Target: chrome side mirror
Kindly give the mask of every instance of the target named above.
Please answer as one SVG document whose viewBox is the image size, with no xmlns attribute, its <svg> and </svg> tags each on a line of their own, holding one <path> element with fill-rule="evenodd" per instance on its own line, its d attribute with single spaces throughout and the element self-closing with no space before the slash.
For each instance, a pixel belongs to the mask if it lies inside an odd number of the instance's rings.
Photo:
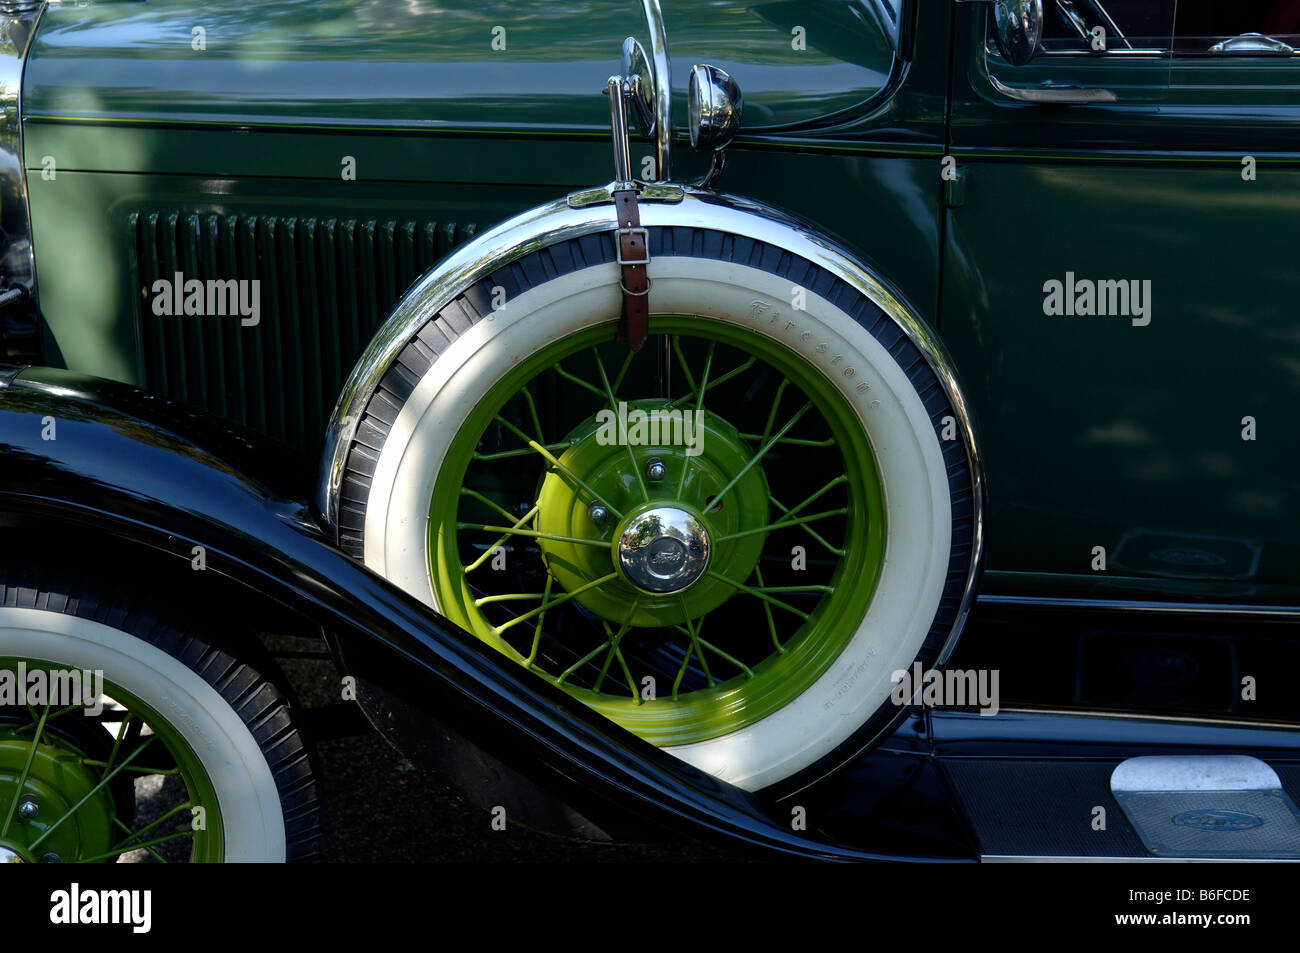
<svg viewBox="0 0 1300 953">
<path fill-rule="evenodd" d="M 626 83 L 627 94 L 632 101 L 638 122 L 638 131 L 645 136 L 655 135 L 657 123 L 655 75 L 642 46 L 635 38 L 628 36 L 623 43 L 621 65 L 621 74 Z"/>
<path fill-rule="evenodd" d="M 720 152 L 729 144 L 739 129 L 743 98 L 740 88 L 728 73 L 718 67 L 697 63 L 691 69 L 688 84 L 688 121 L 691 145 L 698 150 Z"/>
<path fill-rule="evenodd" d="M 993 0 L 993 15 L 996 42 L 1004 58 L 1013 65 L 1018 66 L 1027 64 L 1039 50 L 1044 17 L 1042 0 Z"/>
</svg>

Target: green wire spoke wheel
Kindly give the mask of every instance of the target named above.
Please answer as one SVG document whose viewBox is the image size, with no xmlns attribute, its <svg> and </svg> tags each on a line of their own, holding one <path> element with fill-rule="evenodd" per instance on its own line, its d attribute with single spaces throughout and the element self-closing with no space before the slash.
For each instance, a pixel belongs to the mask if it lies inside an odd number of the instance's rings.
<svg viewBox="0 0 1300 953">
<path fill-rule="evenodd" d="M 813 263 L 746 236 L 690 227 L 651 227 L 651 334 L 637 353 L 615 338 L 621 295 L 611 236 L 595 233 L 534 249 L 466 289 L 414 326 L 352 427 L 339 493 L 339 541 L 343 549 L 531 672 L 670 753 L 745 789 L 794 788 L 815 780 L 888 731 L 904 711 L 891 697 L 898 671 L 938 664 L 960 625 L 976 550 L 972 471 L 966 443 L 939 435 L 959 415 L 946 381 L 906 331 L 902 307 L 882 296 L 889 309 Z"/>
<path fill-rule="evenodd" d="M 29 862 L 111 862 L 120 858 L 217 862 L 223 860 L 224 842 L 219 804 L 208 772 L 181 733 L 147 705 L 118 686 L 104 682 L 101 695 L 91 699 L 84 695 L 71 704 L 28 704 L 0 707 L 0 853 Z M 48 673 L 47 684 L 64 669 L 46 659 L 0 659 L 0 672 Z M 150 797 L 148 814 L 137 805 L 137 788 Z"/>
<path fill-rule="evenodd" d="M 29 546 L 19 562 L 0 561 L 0 844 L 0 862 L 276 862 L 313 859 L 321 851 L 319 795 L 312 762 L 293 709 L 271 673 L 275 665 L 257 646 L 234 635 L 236 625 L 203 599 L 212 589 L 174 587 L 171 603 L 138 590 L 108 562 L 54 568 L 69 546 Z"/>
<path fill-rule="evenodd" d="M 881 485 L 870 446 L 855 432 L 847 404 L 816 374 L 774 343 L 689 316 L 661 316 L 651 328 L 658 337 L 636 357 L 601 327 L 562 340 L 524 360 L 471 412 L 454 441 L 431 500 L 429 527 L 435 591 L 448 617 L 632 731 L 659 745 L 689 744 L 718 737 L 767 717 L 807 690 L 841 652 L 872 596 L 882 562 L 885 528 Z M 654 523 L 660 515 L 677 516 L 695 528 L 694 536 Z M 682 393 L 646 398 L 645 393 L 670 389 L 674 382 Z M 631 548 L 651 551 L 645 558 L 622 556 Z M 692 544 L 702 551 L 692 567 L 688 552 Z"/>
</svg>

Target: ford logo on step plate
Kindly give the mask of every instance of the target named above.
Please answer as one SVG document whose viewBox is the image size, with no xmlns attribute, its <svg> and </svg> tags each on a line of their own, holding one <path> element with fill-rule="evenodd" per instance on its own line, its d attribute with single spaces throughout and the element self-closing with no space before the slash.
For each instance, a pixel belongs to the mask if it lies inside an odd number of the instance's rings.
<svg viewBox="0 0 1300 953">
<path fill-rule="evenodd" d="M 1226 810 L 1199 810 L 1181 813 L 1172 819 L 1175 824 L 1203 831 L 1238 831 L 1252 829 L 1260 826 L 1264 823 L 1262 818 L 1248 813 Z"/>
</svg>

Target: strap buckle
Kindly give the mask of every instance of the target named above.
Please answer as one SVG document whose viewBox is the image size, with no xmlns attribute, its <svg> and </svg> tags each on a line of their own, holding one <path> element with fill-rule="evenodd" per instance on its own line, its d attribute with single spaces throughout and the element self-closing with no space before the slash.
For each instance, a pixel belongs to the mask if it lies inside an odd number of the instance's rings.
<svg viewBox="0 0 1300 953">
<path fill-rule="evenodd" d="M 617 265 L 632 265 L 645 264 L 650 261 L 648 246 L 648 230 L 644 227 L 633 226 L 618 228 L 615 234 Z M 640 235 L 643 250 L 643 258 L 624 258 L 622 237 Z"/>
</svg>

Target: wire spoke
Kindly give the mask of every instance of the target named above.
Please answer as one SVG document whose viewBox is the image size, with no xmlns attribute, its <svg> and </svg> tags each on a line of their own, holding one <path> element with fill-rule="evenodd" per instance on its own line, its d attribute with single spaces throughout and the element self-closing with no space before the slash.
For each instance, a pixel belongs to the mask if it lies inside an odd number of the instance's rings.
<svg viewBox="0 0 1300 953">
<path fill-rule="evenodd" d="M 608 643 L 603 642 L 560 674 L 557 679 L 557 684 L 561 684 L 571 675 L 584 665 L 592 661 L 603 651 L 607 648 Z"/>
<path fill-rule="evenodd" d="M 755 597 L 798 616 L 806 621 L 811 615 L 802 611 L 780 600 L 774 598 L 745 584 L 728 578 L 712 570 L 708 570 L 705 574 L 727 584 L 740 591 Z"/>
<path fill-rule="evenodd" d="M 159 863 L 169 863 L 152 847 L 144 847 L 143 849 Z M 113 823 L 122 830 L 130 833 L 130 828 L 119 819 L 114 816 Z"/>
<path fill-rule="evenodd" d="M 598 349 L 593 347 L 592 352 L 610 407 L 614 414 L 618 415 L 618 406 L 615 391 L 611 386 Z M 649 502 L 649 494 L 634 452 L 630 444 L 625 442 L 623 445 L 627 455 L 630 466 L 642 495 L 643 501 Z"/>
<path fill-rule="evenodd" d="M 182 830 L 149 841 L 136 844 L 131 844 L 125 847 L 112 849 L 108 851 L 88 858 L 84 858 L 81 862 L 86 863 L 101 861 L 134 850 L 147 848 L 182 838 L 192 838 L 194 831 Z"/>
<path fill-rule="evenodd" d="M 630 367 L 632 360 L 636 355 L 636 352 L 629 349 L 617 374 L 612 386 L 613 393 L 617 393 Z"/>
<path fill-rule="evenodd" d="M 790 445 L 810 447 L 827 447 L 836 445 L 833 437 L 822 440 L 814 440 L 802 438 L 791 438 L 788 437 L 780 439 L 779 443 Z M 740 436 L 745 439 L 757 441 L 763 439 L 761 434 L 742 433 Z"/>
<path fill-rule="evenodd" d="M 557 362 L 554 366 L 554 369 L 558 375 L 590 392 L 598 397 L 604 399 L 605 395 L 600 389 L 564 369 L 561 364 Z"/>
<path fill-rule="evenodd" d="M 519 536 L 580 545 L 588 545 L 608 548 L 610 543 L 604 540 L 566 536 L 541 531 L 487 524 L 467 523 L 457 523 L 457 529 L 465 529 Z"/>
<path fill-rule="evenodd" d="M 697 620 L 697 624 L 693 627 L 683 599 L 681 603 L 685 619 L 685 626 L 679 625 L 673 627 L 678 631 L 685 632 L 689 637 L 690 648 L 685 654 L 682 665 L 673 684 L 672 699 L 677 700 L 679 687 L 689 662 L 692 652 L 698 657 L 710 688 L 715 685 L 716 681 L 712 675 L 703 651 L 698 634 L 702 629 L 704 617 Z"/>
<path fill-rule="evenodd" d="M 773 643 L 775 650 L 781 654 L 785 654 L 785 650 L 778 636 L 770 604 L 764 601 L 762 605 L 768 627 Z M 760 586 L 765 588 L 765 583 L 762 576 L 761 567 L 756 565 L 755 570 L 756 577 Z"/>
<path fill-rule="evenodd" d="M 467 487 L 462 487 L 460 492 L 464 496 L 468 496 L 481 502 L 487 505 L 509 520 L 516 520 L 516 516 L 498 503 L 485 495 Z M 517 520 L 515 525 L 520 525 L 528 519 L 527 513 L 522 520 Z"/>
<path fill-rule="evenodd" d="M 695 413 L 697 422 L 703 420 L 702 416 L 704 396 L 708 388 L 708 382 L 715 353 L 716 342 L 711 341 L 709 347 L 696 403 Z M 685 488 L 685 484 L 692 465 L 690 456 L 686 456 L 681 470 L 677 492 L 678 497 L 682 496 Z M 703 441 L 703 435 L 699 434 L 699 439 Z"/>
<path fill-rule="evenodd" d="M 129 773 L 139 773 L 145 775 L 160 775 L 167 776 L 180 774 L 180 768 L 176 766 L 169 768 L 148 767 L 131 765 L 125 769 Z M 80 763 L 87 766 L 105 769 L 109 767 L 109 763 L 104 761 L 88 759 L 81 759 Z"/>
<path fill-rule="evenodd" d="M 531 446 L 512 450 L 488 453 L 474 452 L 473 460 L 487 462 L 534 455 L 535 451 Z M 563 451 L 571 445 L 566 442 L 542 444 L 549 451 Z"/>
<path fill-rule="evenodd" d="M 676 355 L 681 366 L 685 377 L 690 390 L 688 394 L 682 396 L 679 400 L 684 400 L 698 395 L 698 388 L 695 381 L 680 345 L 680 340 L 679 336 L 673 336 L 672 344 L 673 350 Z"/>
<path fill-rule="evenodd" d="M 592 499 L 601 503 L 621 521 L 623 513 L 611 503 L 603 498 L 571 470 L 542 446 L 528 437 L 510 422 L 498 417 L 497 419 L 527 442 L 530 446 L 557 469 L 590 495 Z"/>
<path fill-rule="evenodd" d="M 759 442 L 766 442 L 769 436 L 786 389 L 790 384 L 788 379 L 783 378 L 776 391 L 772 406 L 770 409 L 762 435 Z"/>
<path fill-rule="evenodd" d="M 70 809 L 59 818 L 38 837 L 29 844 L 29 850 L 34 851 L 37 846 L 48 837 L 101 790 L 119 773 L 125 768 L 155 740 L 156 735 L 151 735 L 122 762 L 106 774 Z"/>
<path fill-rule="evenodd" d="M 752 679 L 754 676 L 751 669 L 715 645 L 701 638 L 699 638 L 700 643 L 725 660 L 742 670 L 746 677 Z"/>
<path fill-rule="evenodd" d="M 123 852 L 127 850 L 138 849 L 143 845 L 128 846 L 130 842 L 144 835 L 150 831 L 183 811 L 188 810 L 196 806 L 194 801 L 189 800 L 173 808 L 138 830 L 133 831 L 116 817 L 112 820 L 126 831 L 130 835 L 110 848 L 110 854 Z"/>
<path fill-rule="evenodd" d="M 489 559 L 496 550 L 508 541 L 512 531 L 516 530 L 539 513 L 539 507 L 535 504 L 526 514 L 515 521 L 512 526 L 491 545 L 485 551 L 480 557 L 464 569 L 464 573 L 467 574 L 476 569 Z"/>
<path fill-rule="evenodd" d="M 823 486 L 812 493 L 802 501 L 790 509 L 782 508 L 786 517 L 793 516 L 828 492 L 835 487 L 848 481 L 847 475 L 841 474 L 831 480 Z"/>
<path fill-rule="evenodd" d="M 843 547 L 835 547 L 808 524 L 804 523 L 801 528 L 833 554 L 840 557 L 844 556 L 846 551 Z M 787 515 L 790 511 L 773 496 L 769 496 L 769 500 Z"/>
<path fill-rule="evenodd" d="M 53 721 L 60 716 L 85 707 L 82 703 L 77 703 L 60 709 L 50 714 L 46 720 L 47 724 Z M 32 722 L 14 729 L 13 735 L 21 735 L 37 727 L 37 717 L 29 706 L 29 713 L 32 717 Z"/>
<path fill-rule="evenodd" d="M 752 356 L 744 363 L 720 376 L 701 389 L 704 394 L 722 384 L 745 372 L 757 362 L 757 358 Z M 672 400 L 669 405 L 670 408 L 676 408 L 695 394 L 689 393 Z"/>
<path fill-rule="evenodd" d="M 524 398 L 526 404 L 535 430 L 538 442 L 544 445 L 545 441 L 544 433 L 537 410 L 536 404 L 526 385 L 520 389 L 520 393 Z"/>
<path fill-rule="evenodd" d="M 717 537 L 716 542 L 722 542 L 800 525 L 835 516 L 843 516 L 849 512 L 847 508 L 837 509 L 790 519 L 784 519 L 760 527 L 756 527 L 723 536 Z"/>
<path fill-rule="evenodd" d="M 780 438 L 784 436 L 813 406 L 811 402 L 807 402 L 786 423 L 777 434 L 762 446 L 731 479 L 722 490 L 715 494 L 705 506 L 703 511 L 708 512 L 767 454 Z"/>
<path fill-rule="evenodd" d="M 526 660 L 526 665 L 531 668 L 539 652 L 542 637 L 546 611 L 545 604 L 550 598 L 554 578 L 548 574 L 543 594 L 544 607 L 534 628 L 534 635 L 529 655 Z"/>
<path fill-rule="evenodd" d="M 477 607 L 484 605 L 510 601 L 514 601 L 527 599 L 531 600 L 544 599 L 546 593 L 511 593 L 509 594 L 498 594 L 479 598 L 475 600 L 473 604 Z"/>
<path fill-rule="evenodd" d="M 606 632 L 608 651 L 599 672 L 594 688 L 595 692 L 600 693 L 610 665 L 614 659 L 615 655 L 619 654 L 619 642 L 631 627 L 629 622 L 625 621 L 616 632 L 612 632 L 608 621 L 602 619 L 602 624 Z M 636 606 L 635 601 L 632 605 L 631 612 L 635 612 Z"/>
<path fill-rule="evenodd" d="M 508 629 L 531 618 L 537 616 L 551 607 L 565 603 L 586 591 L 608 582 L 616 578 L 617 573 L 613 572 L 593 580 L 573 590 L 546 602 L 540 607 L 506 622 L 494 629 L 495 634 L 499 635 Z"/>
<path fill-rule="evenodd" d="M 22 770 L 19 776 L 11 802 L 6 812 L 3 826 L 0 826 L 0 837 L 7 834 L 14 818 L 28 779 L 30 775 L 31 767 L 47 721 L 51 705 L 47 701 L 41 714 Z"/>
<path fill-rule="evenodd" d="M 757 593 L 780 593 L 799 594 L 824 593 L 833 591 L 833 587 L 823 584 L 810 584 L 798 586 L 763 586 L 751 587 L 751 591 Z"/>
</svg>

